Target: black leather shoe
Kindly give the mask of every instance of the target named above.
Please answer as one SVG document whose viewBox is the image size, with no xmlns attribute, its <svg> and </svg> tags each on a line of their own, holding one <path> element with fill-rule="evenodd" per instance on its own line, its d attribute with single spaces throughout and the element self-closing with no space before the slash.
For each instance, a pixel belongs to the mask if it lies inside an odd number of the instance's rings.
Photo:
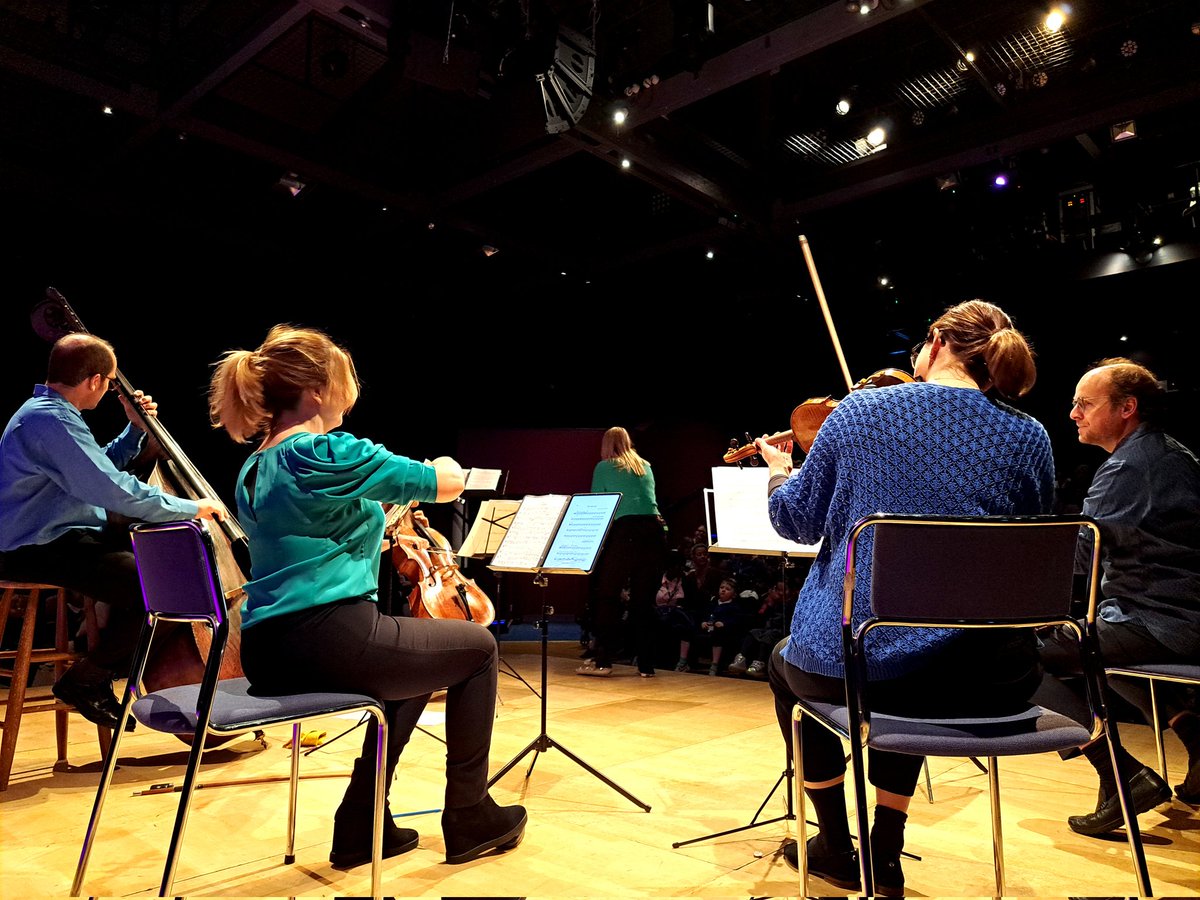
<svg viewBox="0 0 1200 900">
<path fill-rule="evenodd" d="M 1129 779 L 1131 802 L 1135 814 L 1141 814 L 1169 800 L 1171 796 L 1171 789 L 1155 771 L 1148 766 L 1144 766 Z M 1075 832 L 1086 835 L 1099 835 L 1123 826 L 1124 822 L 1118 797 L 1115 792 L 1110 796 L 1102 798 L 1093 813 L 1068 817 L 1068 825 Z"/>
<path fill-rule="evenodd" d="M 830 853 L 819 841 L 820 834 L 807 840 L 808 870 L 809 874 L 843 890 L 856 892 L 860 890 L 861 882 L 857 850 Z M 784 846 L 784 858 L 793 869 L 799 870 L 798 853 L 798 843 L 793 841 Z"/>
<path fill-rule="evenodd" d="M 96 725 L 114 730 L 118 727 L 121 714 L 121 707 L 108 684 L 100 682 L 94 684 L 72 680 L 69 672 L 52 686 L 52 692 L 56 698 L 73 707 L 85 718 Z M 133 731 L 136 723 L 131 715 L 126 724 L 126 731 Z"/>
</svg>

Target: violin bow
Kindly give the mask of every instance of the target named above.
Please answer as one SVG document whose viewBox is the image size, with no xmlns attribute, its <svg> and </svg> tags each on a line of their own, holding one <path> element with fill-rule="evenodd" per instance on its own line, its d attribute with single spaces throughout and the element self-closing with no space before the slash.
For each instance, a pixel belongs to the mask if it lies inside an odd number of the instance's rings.
<svg viewBox="0 0 1200 900">
<path fill-rule="evenodd" d="M 799 241 L 829 333 L 843 374 L 848 392 L 853 390 L 854 384 L 840 344 L 832 318 L 815 265 L 807 237 L 803 234 L 799 236 Z"/>
</svg>

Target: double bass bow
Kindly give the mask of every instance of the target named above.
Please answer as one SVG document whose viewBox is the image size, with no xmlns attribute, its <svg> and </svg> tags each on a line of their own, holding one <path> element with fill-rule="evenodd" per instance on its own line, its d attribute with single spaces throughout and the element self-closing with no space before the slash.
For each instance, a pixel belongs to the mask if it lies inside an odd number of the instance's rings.
<svg viewBox="0 0 1200 900">
<path fill-rule="evenodd" d="M 220 678 L 243 676 L 240 660 L 240 603 L 244 596 L 242 589 L 250 564 L 248 537 L 234 516 L 227 509 L 224 517 L 218 520 L 219 532 L 214 535 L 218 570 L 225 588 L 230 620 L 230 634 L 222 664 Z M 114 384 L 140 418 L 146 432 L 156 442 L 159 454 L 148 482 L 168 492 L 192 498 L 220 499 L 218 493 L 211 487 L 156 416 L 147 415 L 135 400 L 132 386 L 118 368 Z M 177 629 L 152 645 L 144 676 L 145 685 L 150 691 L 201 681 L 210 643 L 207 630 L 198 624 L 189 629 Z M 49 286 L 44 297 L 31 312 L 33 329 L 49 343 L 69 333 L 91 334 L 60 292 Z"/>
<path fill-rule="evenodd" d="M 881 369 L 853 384 L 806 236 L 800 235 L 799 240 L 848 391 L 910 383 L 916 380 L 905 371 L 893 368 Z M 839 403 L 830 396 L 809 398 L 793 408 L 789 421 L 790 429 L 769 435 L 765 441 L 774 446 L 793 440 L 804 453 L 808 453 L 821 426 Z M 723 456 L 723 462 L 734 463 L 755 455 L 758 451 L 753 441 L 741 446 L 732 446 Z"/>
</svg>

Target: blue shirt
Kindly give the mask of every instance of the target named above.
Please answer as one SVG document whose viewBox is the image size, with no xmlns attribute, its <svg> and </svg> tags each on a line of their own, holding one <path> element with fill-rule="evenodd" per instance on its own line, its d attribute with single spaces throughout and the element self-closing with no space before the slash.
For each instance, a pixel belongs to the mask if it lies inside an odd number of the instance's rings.
<svg viewBox="0 0 1200 900">
<path fill-rule="evenodd" d="M 1096 519 L 1101 533 L 1102 574 L 1099 616 L 1110 622 L 1132 622 L 1148 630 L 1164 646 L 1185 657 L 1200 658 L 1200 464 L 1190 450 L 1166 434 L 1143 424 L 1127 436 L 1095 473 L 1081 511 Z M 1081 560 L 1090 559 L 1090 540 L 1081 540 Z"/>
<path fill-rule="evenodd" d="M 807 672 L 842 678 L 841 618 L 846 546 L 849 531 L 860 518 L 873 513 L 964 515 L 1038 514 L 1050 511 L 1054 488 L 1053 458 L 1049 438 L 1043 426 L 1031 417 L 974 390 L 916 382 L 849 393 L 823 423 L 804 462 L 768 499 L 769 516 L 776 531 L 784 537 L 805 544 L 822 543 L 799 594 L 784 657 Z M 935 651 L 962 633 L 945 629 L 880 629 L 868 636 L 869 678 L 894 678 L 919 668 Z M 859 574 L 854 595 L 853 624 L 856 628 L 869 614 L 871 544 L 868 536 L 859 546 Z"/>
<path fill-rule="evenodd" d="M 76 528 L 99 531 L 107 524 L 106 509 L 139 521 L 165 521 L 194 518 L 199 510 L 197 502 L 166 493 L 121 470 L 135 459 L 142 445 L 143 433 L 129 425 L 112 441 L 102 448 L 84 421 L 80 410 L 49 386 L 36 385 L 33 397 L 25 402 L 12 417 L 0 438 L 0 552 L 25 546 L 45 544 Z"/>
<path fill-rule="evenodd" d="M 382 446 L 343 432 L 322 434 L 298 433 L 249 458 L 239 474 L 236 496 L 239 520 L 248 536 L 251 559 L 251 578 L 244 586 L 247 596 L 242 612 L 242 629 L 273 617 L 349 598 L 376 599 L 385 516 L 381 503 L 406 504 L 412 501 L 436 501 L 438 476 L 434 467 L 393 453 Z"/>
</svg>

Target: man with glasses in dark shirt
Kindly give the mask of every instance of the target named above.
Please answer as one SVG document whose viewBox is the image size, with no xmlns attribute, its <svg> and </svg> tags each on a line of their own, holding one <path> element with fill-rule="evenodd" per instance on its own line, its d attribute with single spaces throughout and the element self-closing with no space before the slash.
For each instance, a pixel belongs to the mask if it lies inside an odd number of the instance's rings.
<svg viewBox="0 0 1200 900">
<path fill-rule="evenodd" d="M 1105 665 L 1193 662 L 1200 658 L 1200 466 L 1193 452 L 1158 428 L 1165 392 L 1150 370 L 1125 358 L 1108 358 L 1094 365 L 1078 382 L 1071 412 L 1081 443 L 1099 446 L 1112 455 L 1096 470 L 1081 512 L 1094 518 L 1100 528 L 1102 576 L 1097 621 L 1099 648 Z M 1112 679 L 1111 686 L 1140 710 L 1153 728 L 1170 727 L 1186 746 L 1190 765 L 1185 780 L 1174 788 L 1179 799 L 1200 804 L 1200 716 L 1188 708 L 1183 687 L 1164 683 L 1159 688 L 1159 721 L 1154 723 L 1149 694 L 1141 679 Z M 1119 828 L 1123 822 L 1106 743 L 1101 739 L 1080 749 L 1100 774 L 1100 795 L 1096 809 L 1090 814 L 1069 817 L 1068 823 L 1075 832 L 1095 836 Z M 1170 788 L 1154 770 L 1127 754 L 1118 763 L 1129 782 L 1136 811 L 1142 813 L 1170 799 Z M 1042 660 L 1048 675 L 1078 676 L 1078 660 L 1072 642 L 1053 633 L 1043 636 Z M 1046 677 L 1039 697 L 1052 707 L 1088 718 L 1081 697 L 1056 678 Z M 1082 538 L 1078 567 L 1090 560 L 1090 542 Z"/>
<path fill-rule="evenodd" d="M 53 685 L 53 693 L 96 724 L 115 729 L 121 709 L 113 692 L 112 680 L 126 675 L 140 630 L 143 606 L 141 590 L 128 532 L 108 525 L 108 512 L 141 521 L 167 521 L 192 518 L 222 518 L 225 510 L 217 500 L 180 498 L 145 483 L 125 470 L 141 451 L 145 437 L 142 415 L 157 416 L 157 403 L 140 391 L 118 396 L 131 423 L 110 443 L 100 447 L 81 414 L 96 407 L 109 391 L 115 390 L 117 363 L 111 344 L 90 334 L 70 334 L 58 339 L 51 350 L 45 384 L 35 385 L 33 396 L 16 411 L 0 438 L 0 577 L 11 580 L 59 585 L 108 605 L 109 615 L 98 642 Z"/>
</svg>

